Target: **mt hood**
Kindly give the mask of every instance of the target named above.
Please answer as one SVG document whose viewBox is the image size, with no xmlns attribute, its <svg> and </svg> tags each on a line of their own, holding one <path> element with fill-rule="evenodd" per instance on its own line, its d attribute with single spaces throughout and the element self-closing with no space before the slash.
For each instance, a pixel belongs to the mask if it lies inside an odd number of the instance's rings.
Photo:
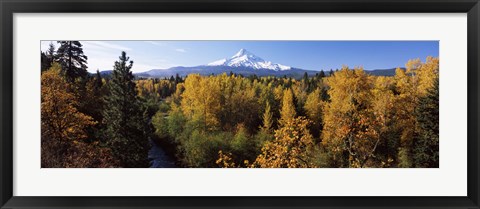
<svg viewBox="0 0 480 209">
<path fill-rule="evenodd" d="M 141 73 L 135 74 L 140 77 L 168 77 L 178 75 L 183 77 L 189 74 L 194 73 L 202 75 L 214 75 L 231 72 L 236 74 L 240 74 L 244 76 L 254 75 L 261 76 L 279 76 L 302 77 L 306 71 L 310 75 L 314 75 L 318 71 L 305 70 L 280 64 L 270 62 L 263 59 L 244 49 L 240 49 L 236 54 L 229 58 L 219 60 L 203 65 L 188 67 L 179 66 L 166 69 L 155 69 Z"/>
<path fill-rule="evenodd" d="M 244 49 L 239 50 L 235 55 L 228 59 L 223 59 L 212 62 L 206 65 L 211 66 L 219 66 L 242 67 L 249 67 L 255 69 L 267 69 L 277 71 L 285 70 L 289 70 L 293 69 L 289 66 L 287 66 L 266 61 L 259 57 Z"/>
</svg>

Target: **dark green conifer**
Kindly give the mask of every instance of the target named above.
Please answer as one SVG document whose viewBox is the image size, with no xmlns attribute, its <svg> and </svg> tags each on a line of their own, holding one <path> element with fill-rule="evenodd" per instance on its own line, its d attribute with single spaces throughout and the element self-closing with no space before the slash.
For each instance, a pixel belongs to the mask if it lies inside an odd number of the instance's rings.
<svg viewBox="0 0 480 209">
<path fill-rule="evenodd" d="M 82 44 L 78 41 L 57 41 L 60 45 L 55 56 L 56 58 L 55 60 L 60 63 L 62 67 L 62 71 L 68 81 L 73 82 L 77 78 L 86 78 L 88 74 L 86 70 L 87 68 L 87 56 L 83 54 Z"/>
<path fill-rule="evenodd" d="M 51 66 L 52 65 L 48 62 L 48 58 L 46 54 L 47 53 L 45 53 L 41 51 L 41 72 L 42 72 L 49 69 Z"/>
<path fill-rule="evenodd" d="M 100 90 L 102 88 L 103 84 L 102 78 L 100 73 L 98 69 L 97 70 L 96 75 L 94 83 L 94 87 L 96 91 Z"/>
<path fill-rule="evenodd" d="M 324 71 L 322 69 L 319 74 L 319 78 L 322 78 L 326 76 Z"/>
<path fill-rule="evenodd" d="M 51 44 L 50 42 L 49 49 L 45 52 L 41 52 L 41 70 L 42 72 L 49 69 L 54 61 L 55 51 L 55 47 L 52 42 Z"/>
<path fill-rule="evenodd" d="M 424 97 L 420 98 L 418 108 L 416 109 L 417 125 L 417 136 L 414 142 L 413 151 L 413 161 L 415 167 L 423 167 L 421 168 L 430 167 L 439 167 L 439 92 L 438 77 L 433 88 L 429 90 L 428 94 Z"/>
<path fill-rule="evenodd" d="M 131 69 L 134 61 L 130 61 L 123 51 L 118 61 L 115 62 L 114 68 L 111 79 L 108 85 L 109 92 L 105 100 L 105 109 L 103 113 L 103 120 L 105 127 L 105 134 L 107 145 L 111 148 L 114 155 L 120 162 L 123 167 L 148 167 L 148 151 L 150 143 L 148 139 L 145 135 L 143 114 L 137 94 L 134 78 Z"/>
</svg>

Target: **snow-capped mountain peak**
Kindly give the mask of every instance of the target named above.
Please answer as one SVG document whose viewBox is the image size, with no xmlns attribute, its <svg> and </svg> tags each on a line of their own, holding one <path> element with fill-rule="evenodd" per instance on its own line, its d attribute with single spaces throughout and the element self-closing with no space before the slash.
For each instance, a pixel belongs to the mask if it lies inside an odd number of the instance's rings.
<svg viewBox="0 0 480 209">
<path fill-rule="evenodd" d="M 257 56 L 250 52 L 245 49 L 244 50 L 243 48 L 239 50 L 235 55 L 231 57 L 231 59 L 243 57 L 246 57 L 254 59 L 262 59 L 258 57 Z"/>
<path fill-rule="evenodd" d="M 211 66 L 219 66 L 242 67 L 247 67 L 257 69 L 267 69 L 276 71 L 289 70 L 291 69 L 291 67 L 266 61 L 250 52 L 245 49 L 240 49 L 235 55 L 228 59 L 224 59 L 215 61 L 208 64 L 206 65 Z"/>
<path fill-rule="evenodd" d="M 227 59 L 223 59 L 219 60 L 212 62 L 206 65 L 213 66 L 217 66 L 224 65 L 227 61 Z"/>
</svg>

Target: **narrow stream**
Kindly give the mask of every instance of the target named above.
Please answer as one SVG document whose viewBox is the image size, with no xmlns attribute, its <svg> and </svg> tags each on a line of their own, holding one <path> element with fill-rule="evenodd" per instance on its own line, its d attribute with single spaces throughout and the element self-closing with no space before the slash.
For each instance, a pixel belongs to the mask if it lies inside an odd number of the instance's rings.
<svg viewBox="0 0 480 209">
<path fill-rule="evenodd" d="M 149 149 L 148 157 L 150 161 L 150 168 L 172 168 L 176 167 L 174 161 L 167 155 L 166 154 L 164 150 L 151 140 L 151 144 L 152 146 L 150 150 Z"/>
</svg>

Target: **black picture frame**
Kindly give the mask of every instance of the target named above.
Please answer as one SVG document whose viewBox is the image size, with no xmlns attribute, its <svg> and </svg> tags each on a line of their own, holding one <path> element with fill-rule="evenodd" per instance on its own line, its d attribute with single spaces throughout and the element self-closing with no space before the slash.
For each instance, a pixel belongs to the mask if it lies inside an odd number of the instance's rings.
<svg viewBox="0 0 480 209">
<path fill-rule="evenodd" d="M 0 72 L 0 116 L 1 120 L 0 137 L 0 202 L 1 208 L 463 208 L 467 209 L 480 208 L 479 197 L 479 155 L 480 149 L 478 141 L 480 128 L 478 123 L 479 115 L 479 90 L 480 72 L 479 63 L 480 57 L 479 37 L 480 7 L 479 0 L 317 0 L 176 0 L 71 0 L 0 0 L 1 13 Z M 15 106 L 13 102 L 13 27 L 13 14 L 18 13 L 159 13 L 200 13 L 204 12 L 221 13 L 257 13 L 261 12 L 272 13 L 288 12 L 301 13 L 458 13 L 468 13 L 468 177 L 468 195 L 464 197 L 313 197 L 29 197 L 13 196 L 13 120 L 13 110 Z"/>
</svg>

